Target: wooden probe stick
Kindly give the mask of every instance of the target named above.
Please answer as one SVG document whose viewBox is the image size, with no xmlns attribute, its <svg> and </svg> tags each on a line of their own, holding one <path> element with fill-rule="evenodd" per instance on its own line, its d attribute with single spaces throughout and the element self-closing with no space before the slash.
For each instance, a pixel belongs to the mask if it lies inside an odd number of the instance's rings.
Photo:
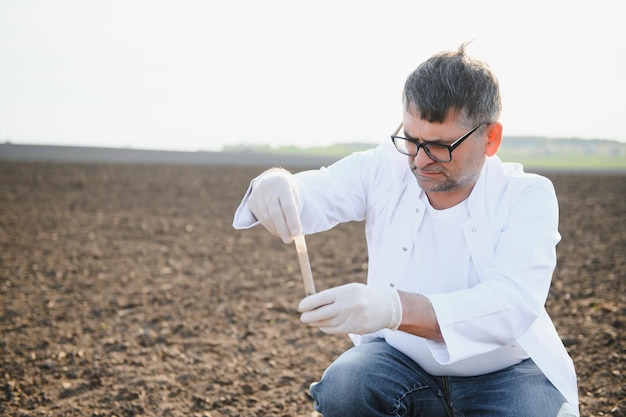
<svg viewBox="0 0 626 417">
<path fill-rule="evenodd" d="M 299 262 L 304 284 L 305 292 L 307 296 L 315 294 L 315 288 L 309 259 L 308 252 L 304 235 L 299 235 L 294 238 L 295 245 Z"/>
</svg>

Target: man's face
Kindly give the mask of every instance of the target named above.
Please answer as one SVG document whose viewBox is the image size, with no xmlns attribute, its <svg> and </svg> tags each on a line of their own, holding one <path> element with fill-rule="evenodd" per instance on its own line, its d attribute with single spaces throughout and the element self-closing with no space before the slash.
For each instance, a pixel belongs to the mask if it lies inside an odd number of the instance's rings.
<svg viewBox="0 0 626 417">
<path fill-rule="evenodd" d="M 420 149 L 415 157 L 409 157 L 409 164 L 420 186 L 427 194 L 432 204 L 437 208 L 445 208 L 453 206 L 468 197 L 479 175 L 486 158 L 486 138 L 480 137 L 482 129 L 478 129 L 452 152 L 452 160 L 448 162 L 437 162 L 430 159 L 423 149 Z M 472 127 L 462 126 L 454 112 L 450 112 L 444 123 L 428 123 L 407 110 L 404 114 L 403 128 L 405 136 L 422 142 L 437 142 L 449 145 L 462 136 Z"/>
</svg>

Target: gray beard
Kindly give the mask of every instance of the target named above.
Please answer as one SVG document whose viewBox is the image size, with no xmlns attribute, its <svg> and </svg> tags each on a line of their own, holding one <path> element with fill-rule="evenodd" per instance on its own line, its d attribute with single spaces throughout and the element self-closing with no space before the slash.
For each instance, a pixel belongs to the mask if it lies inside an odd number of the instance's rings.
<svg viewBox="0 0 626 417">
<path fill-rule="evenodd" d="M 453 179 L 446 176 L 441 180 L 437 182 L 433 182 L 428 180 L 424 180 L 419 177 L 419 175 L 414 172 L 414 174 L 417 180 L 419 187 L 426 192 L 448 192 L 456 190 L 470 183 L 475 183 L 480 175 L 480 172 L 476 173 L 476 175 L 466 175 L 458 179 Z"/>
</svg>

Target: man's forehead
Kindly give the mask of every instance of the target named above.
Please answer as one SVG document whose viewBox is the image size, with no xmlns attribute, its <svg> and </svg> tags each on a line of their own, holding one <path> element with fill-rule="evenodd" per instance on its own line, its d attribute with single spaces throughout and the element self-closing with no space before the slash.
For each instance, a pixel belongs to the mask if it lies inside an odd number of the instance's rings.
<svg viewBox="0 0 626 417">
<path fill-rule="evenodd" d="M 402 128 L 402 131 L 406 137 L 414 139 L 439 140 L 452 140 L 461 135 L 465 132 L 466 128 L 458 117 L 451 117 L 451 112 L 443 123 L 435 122 L 430 122 L 415 115 L 405 111 Z"/>
</svg>

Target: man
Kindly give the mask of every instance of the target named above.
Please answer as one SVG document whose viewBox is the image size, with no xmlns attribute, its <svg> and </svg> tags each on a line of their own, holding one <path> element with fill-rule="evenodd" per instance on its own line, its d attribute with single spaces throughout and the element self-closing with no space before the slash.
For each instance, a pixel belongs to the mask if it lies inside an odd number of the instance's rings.
<svg viewBox="0 0 626 417">
<path fill-rule="evenodd" d="M 495 156 L 502 140 L 501 103 L 498 81 L 486 63 L 467 56 L 464 44 L 457 51 L 440 53 L 425 61 L 407 79 L 403 94 L 403 121 L 389 142 L 369 151 L 353 154 L 326 168 L 294 174 L 274 168 L 254 179 L 235 216 L 234 227 L 247 228 L 259 223 L 288 244 L 294 236 L 324 231 L 342 222 L 365 220 L 369 261 L 367 284 L 350 283 L 306 297 L 298 304 L 302 322 L 333 334 L 348 333 L 356 345 L 338 358 L 311 389 L 316 409 L 326 417 L 339 416 L 524 416 L 543 417 L 579 415 L 574 366 L 544 308 L 556 262 L 555 248 L 559 240 L 557 199 L 550 180 L 523 172 L 521 165 L 503 163 Z"/>
</svg>

